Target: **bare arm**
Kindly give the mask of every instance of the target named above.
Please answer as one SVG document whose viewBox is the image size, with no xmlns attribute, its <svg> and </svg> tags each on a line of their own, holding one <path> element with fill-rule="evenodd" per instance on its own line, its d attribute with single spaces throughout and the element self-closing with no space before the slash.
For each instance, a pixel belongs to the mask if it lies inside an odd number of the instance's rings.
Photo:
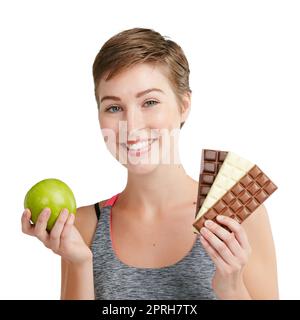
<svg viewBox="0 0 300 320">
<path fill-rule="evenodd" d="M 273 240 L 272 233 L 267 211 L 264 205 L 261 205 L 252 215 L 243 222 L 243 226 L 246 232 L 252 249 L 252 253 L 246 266 L 245 267 L 243 279 L 246 287 L 252 299 L 269 299 L 267 300 L 279 299 L 279 295 L 277 273 L 277 268 L 275 246 Z"/>
<path fill-rule="evenodd" d="M 93 266 L 92 252 L 90 246 L 97 223 L 97 219 L 92 206 L 78 208 L 76 217 L 65 208 L 61 211 L 54 225 L 49 233 L 46 229 L 48 220 L 52 211 L 48 208 L 45 208 L 41 211 L 35 224 L 30 223 L 31 213 L 27 207 L 22 214 L 21 222 L 22 232 L 30 236 L 37 237 L 47 248 L 52 250 L 55 254 L 60 255 L 62 259 L 61 292 L 61 299 L 94 299 Z"/>
<path fill-rule="evenodd" d="M 93 273 L 93 265 L 92 252 L 90 256 L 84 263 L 78 264 L 73 264 L 61 258 L 61 299 L 64 300 L 95 300 Z M 91 245 L 93 235 L 97 221 L 96 216 L 91 205 L 86 207 L 82 207 L 77 210 L 75 225 L 88 247 Z"/>
<path fill-rule="evenodd" d="M 73 265 L 67 262 L 62 259 L 62 275 L 61 298 L 63 300 L 95 300 L 94 290 L 93 273 L 92 256 L 91 260 L 81 265 Z"/>
</svg>

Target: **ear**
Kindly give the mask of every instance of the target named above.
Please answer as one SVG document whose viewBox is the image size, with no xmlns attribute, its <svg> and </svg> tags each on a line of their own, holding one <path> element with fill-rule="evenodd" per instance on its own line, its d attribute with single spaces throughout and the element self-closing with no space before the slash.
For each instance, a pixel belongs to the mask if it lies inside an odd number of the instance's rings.
<svg viewBox="0 0 300 320">
<path fill-rule="evenodd" d="M 186 92 L 183 97 L 182 99 L 181 106 L 181 123 L 186 121 L 190 112 L 191 106 L 191 92 Z"/>
</svg>

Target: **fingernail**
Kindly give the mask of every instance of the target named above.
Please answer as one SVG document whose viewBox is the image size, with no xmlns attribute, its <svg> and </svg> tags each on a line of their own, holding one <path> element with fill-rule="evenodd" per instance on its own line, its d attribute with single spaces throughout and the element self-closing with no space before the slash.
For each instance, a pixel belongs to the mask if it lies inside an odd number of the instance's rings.
<svg viewBox="0 0 300 320">
<path fill-rule="evenodd" d="M 42 215 L 43 217 L 47 217 L 50 213 L 50 209 L 49 208 L 45 208 L 43 211 Z"/>
<path fill-rule="evenodd" d="M 67 209 L 63 209 L 61 213 L 61 215 L 64 219 L 65 218 L 68 216 L 68 210 Z"/>
<path fill-rule="evenodd" d="M 213 226 L 214 223 L 210 220 L 206 220 L 205 222 L 205 226 L 207 226 L 208 227 Z"/>
<path fill-rule="evenodd" d="M 217 219 L 220 221 L 224 220 L 224 216 L 220 215 L 219 216 L 218 214 Z"/>
<path fill-rule="evenodd" d="M 204 227 L 203 226 L 200 230 L 200 231 L 202 234 L 206 232 L 206 228 Z"/>
</svg>

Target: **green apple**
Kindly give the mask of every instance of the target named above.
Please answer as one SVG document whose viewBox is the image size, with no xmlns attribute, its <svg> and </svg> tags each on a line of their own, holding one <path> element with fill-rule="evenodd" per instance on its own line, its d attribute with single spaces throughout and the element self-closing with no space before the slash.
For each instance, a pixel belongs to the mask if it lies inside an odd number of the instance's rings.
<svg viewBox="0 0 300 320">
<path fill-rule="evenodd" d="M 47 230 L 50 231 L 54 224 L 62 209 L 66 208 L 70 211 L 68 212 L 76 214 L 76 203 L 74 195 L 72 191 L 67 184 L 57 179 L 45 179 L 35 184 L 27 193 L 24 200 L 24 208 L 29 208 L 31 212 L 31 219 L 33 223 L 36 223 L 38 217 L 42 210 L 47 207 L 51 209 L 51 214 L 48 221 L 47 226 Z"/>
</svg>

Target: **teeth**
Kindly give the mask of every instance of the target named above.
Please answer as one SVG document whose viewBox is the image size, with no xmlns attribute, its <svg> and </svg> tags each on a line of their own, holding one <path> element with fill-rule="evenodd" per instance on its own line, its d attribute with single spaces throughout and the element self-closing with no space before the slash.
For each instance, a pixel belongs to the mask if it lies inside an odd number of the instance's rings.
<svg viewBox="0 0 300 320">
<path fill-rule="evenodd" d="M 146 148 L 147 146 L 153 142 L 153 140 L 149 141 L 146 141 L 140 142 L 133 144 L 126 144 L 127 148 L 130 150 L 137 150 Z"/>
<path fill-rule="evenodd" d="M 148 141 L 143 141 L 145 142 L 137 142 L 139 143 L 128 145 L 127 143 L 127 147 L 131 150 L 136 150 L 145 148 L 149 144 Z"/>
</svg>

